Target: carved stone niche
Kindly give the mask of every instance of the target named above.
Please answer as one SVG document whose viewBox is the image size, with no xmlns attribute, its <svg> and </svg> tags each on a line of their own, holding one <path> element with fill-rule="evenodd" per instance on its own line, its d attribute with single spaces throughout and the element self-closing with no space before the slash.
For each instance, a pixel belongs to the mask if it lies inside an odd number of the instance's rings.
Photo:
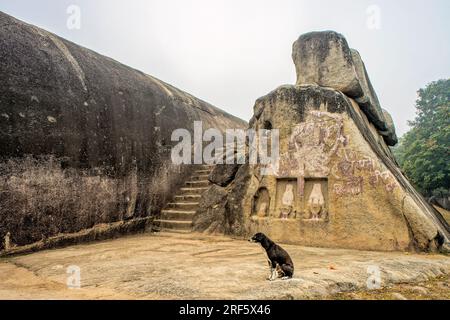
<svg viewBox="0 0 450 320">
<path fill-rule="evenodd" d="M 328 178 L 305 178 L 304 201 L 304 220 L 313 221 L 328 221 Z"/>
<path fill-rule="evenodd" d="M 261 218 L 266 217 L 268 217 L 269 213 L 270 203 L 270 196 L 268 190 L 264 187 L 260 187 L 256 193 L 253 198 L 252 212 L 252 216 L 255 217 Z"/>
<path fill-rule="evenodd" d="M 286 219 L 293 219 L 297 218 L 299 205 L 298 207 L 299 200 L 297 184 L 297 178 L 283 178 L 281 179 L 277 179 L 276 200 L 276 209 L 275 218 Z"/>
</svg>

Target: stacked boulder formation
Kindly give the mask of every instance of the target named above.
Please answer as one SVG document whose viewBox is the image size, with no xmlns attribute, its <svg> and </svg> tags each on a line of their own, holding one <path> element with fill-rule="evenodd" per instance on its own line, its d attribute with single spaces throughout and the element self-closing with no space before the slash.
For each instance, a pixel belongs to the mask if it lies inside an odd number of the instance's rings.
<svg viewBox="0 0 450 320">
<path fill-rule="evenodd" d="M 308 33 L 301 36 L 293 45 L 293 58 L 297 73 L 297 83 L 293 85 L 284 85 L 257 100 L 254 109 L 254 115 L 250 122 L 250 129 L 278 129 L 280 156 L 276 164 L 272 166 L 272 174 L 261 174 L 264 165 L 217 165 L 209 179 L 214 185 L 204 194 L 194 219 L 194 229 L 198 231 L 228 233 L 246 236 L 262 231 L 275 240 L 299 245 L 387 251 L 413 250 L 431 252 L 449 252 L 449 226 L 439 213 L 427 203 L 402 174 L 389 147 L 398 143 L 391 115 L 382 109 L 359 53 L 350 48 L 345 38 L 334 31 Z"/>
</svg>

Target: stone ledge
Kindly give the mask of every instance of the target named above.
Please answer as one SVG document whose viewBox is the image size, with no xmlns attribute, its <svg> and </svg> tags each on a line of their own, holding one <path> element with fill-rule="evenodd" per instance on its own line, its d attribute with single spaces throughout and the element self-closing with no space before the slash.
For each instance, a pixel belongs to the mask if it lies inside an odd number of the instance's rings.
<svg viewBox="0 0 450 320">
<path fill-rule="evenodd" d="M 59 248 L 83 243 L 110 239 L 127 234 L 142 232 L 151 228 L 153 220 L 153 217 L 149 217 L 145 218 L 141 218 L 128 221 L 120 221 L 114 223 L 97 225 L 92 228 L 80 231 L 76 233 L 64 234 L 56 236 L 28 245 L 15 247 L 0 252 L 0 258 L 4 257 L 27 254 L 48 249 Z"/>
</svg>

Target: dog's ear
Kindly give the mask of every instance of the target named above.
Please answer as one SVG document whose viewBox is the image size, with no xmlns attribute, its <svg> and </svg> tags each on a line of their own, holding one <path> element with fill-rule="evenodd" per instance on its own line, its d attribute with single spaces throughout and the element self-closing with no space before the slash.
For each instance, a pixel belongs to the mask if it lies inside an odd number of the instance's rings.
<svg viewBox="0 0 450 320">
<path fill-rule="evenodd" d="M 248 241 L 255 242 L 260 242 L 261 240 L 260 233 L 256 233 L 256 235 L 255 233 L 253 237 L 250 237 L 252 238 Z"/>
<path fill-rule="evenodd" d="M 268 237 L 264 236 L 266 235 L 262 233 L 258 233 L 257 236 L 259 241 L 262 241 Z"/>
</svg>

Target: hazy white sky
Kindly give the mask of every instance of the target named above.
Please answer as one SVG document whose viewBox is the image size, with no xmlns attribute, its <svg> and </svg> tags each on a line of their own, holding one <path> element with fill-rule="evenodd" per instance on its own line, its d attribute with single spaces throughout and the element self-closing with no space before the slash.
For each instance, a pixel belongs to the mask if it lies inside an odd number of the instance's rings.
<svg viewBox="0 0 450 320">
<path fill-rule="evenodd" d="M 414 118 L 414 105 L 417 90 L 432 81 L 450 77 L 450 0 L 413 1 L 407 0 L 368 1 L 364 0 L 281 0 L 276 1 L 256 0 L 36 0 L 0 0 L 0 10 L 33 24 L 40 26 L 63 37 L 159 78 L 248 121 L 252 115 L 254 100 L 281 85 L 295 83 L 295 70 L 291 57 L 292 44 L 300 34 L 315 30 L 335 30 L 345 35 L 350 45 L 361 53 L 382 106 L 392 114 L 399 134 L 405 133 L 408 129 L 406 122 Z M 67 26 L 67 9 L 69 5 L 77 5 L 81 10 L 81 29 L 71 30 Z M 369 28 L 366 22 L 374 16 L 367 9 L 374 4 L 380 11 L 379 28 Z"/>
</svg>

